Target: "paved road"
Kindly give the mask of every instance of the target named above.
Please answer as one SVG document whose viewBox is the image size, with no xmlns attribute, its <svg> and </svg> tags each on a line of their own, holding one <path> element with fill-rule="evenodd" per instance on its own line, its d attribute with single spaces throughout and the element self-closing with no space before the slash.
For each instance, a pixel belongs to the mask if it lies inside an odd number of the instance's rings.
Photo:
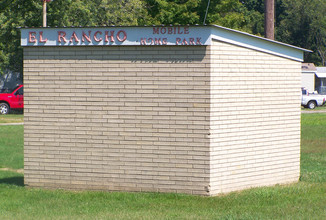
<svg viewBox="0 0 326 220">
<path fill-rule="evenodd" d="M 324 110 L 313 109 L 315 110 L 301 110 L 301 113 L 305 114 L 320 113 L 326 113 L 326 110 L 322 109 Z"/>
<path fill-rule="evenodd" d="M 0 123 L 0 126 L 4 126 L 13 125 L 22 125 L 25 123 Z"/>
<path fill-rule="evenodd" d="M 0 168 L 0 171 L 8 171 L 20 173 L 24 173 L 24 169 L 19 169 L 5 168 Z"/>
</svg>

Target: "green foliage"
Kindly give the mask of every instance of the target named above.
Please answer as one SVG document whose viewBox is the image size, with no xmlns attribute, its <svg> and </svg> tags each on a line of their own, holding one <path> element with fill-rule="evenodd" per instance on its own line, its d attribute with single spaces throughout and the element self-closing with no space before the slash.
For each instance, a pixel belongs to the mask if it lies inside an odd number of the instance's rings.
<svg viewBox="0 0 326 220">
<path fill-rule="evenodd" d="M 307 41 L 309 37 L 311 18 L 307 9 L 312 0 L 304 0 L 304 2 L 301 0 L 283 0 L 283 4 L 286 8 L 285 13 L 281 16 L 283 17 L 279 27 L 277 31 L 277 38 L 285 41 L 298 46 L 304 47 L 308 46 Z"/>
<path fill-rule="evenodd" d="M 97 2 L 95 1 L 73 0 L 56 0 L 47 4 L 48 12 L 48 19 L 47 25 L 52 27 L 55 26 L 63 27 L 64 26 L 89 26 L 96 25 L 94 21 L 95 17 L 93 14 L 97 13 L 97 10 L 92 11 L 93 5 Z"/>
<path fill-rule="evenodd" d="M 323 66 L 326 66 L 326 18 L 325 14 L 326 8 L 326 1 L 317 1 L 316 0 L 314 9 L 312 13 L 314 14 L 311 24 L 311 33 L 309 37 L 312 43 L 312 49 L 315 51 L 312 57 L 316 57 L 312 60 L 320 64 Z"/>
<path fill-rule="evenodd" d="M 217 1 L 211 1 L 210 7 L 208 11 L 207 19 L 207 23 L 210 24 L 215 24 L 236 29 L 242 29 L 245 25 L 245 19 L 243 11 L 244 9 L 243 5 L 237 0 L 221 0 Z"/>
<path fill-rule="evenodd" d="M 166 24 L 164 25 L 172 24 L 195 24 L 200 22 L 198 12 L 198 7 L 201 0 L 175 0 L 177 1 L 169 0 L 146 0 L 146 6 L 149 14 L 153 24 Z"/>
<path fill-rule="evenodd" d="M 326 7 L 326 2 L 319 0 L 282 0 L 280 7 L 284 9 L 283 14 L 278 15 L 280 21 L 277 27 L 277 40 L 278 40 L 301 47 L 311 49 L 315 52 L 310 54 L 307 53 L 305 57 L 305 62 L 313 62 L 318 65 L 325 65 L 326 57 L 326 14 L 325 15 Z"/>
<path fill-rule="evenodd" d="M 158 25 L 163 24 L 167 25 L 203 24 L 206 10 L 209 0 L 95 0 L 91 1 L 85 0 L 55 0 L 47 4 L 48 12 L 47 20 L 48 26 L 92 26 L 115 25 Z M 318 65 L 326 65 L 326 1 L 318 0 L 275 0 L 276 4 L 275 26 L 277 40 L 297 46 L 312 49 L 314 53 L 306 53 L 305 62 L 314 62 Z M 42 2 L 38 0 L 0 0 L 0 23 L 1 27 L 0 38 L 0 74 L 7 70 L 22 72 L 22 49 L 20 45 L 20 32 L 18 27 L 39 27 L 42 23 Z M 264 1 L 260 0 L 211 0 L 205 24 L 215 24 L 263 36 L 264 32 Z"/>
<path fill-rule="evenodd" d="M 188 24 L 203 24 L 204 22 L 206 10 L 208 5 L 208 1 L 198 0 L 146 0 L 146 6 L 151 20 L 153 24 L 163 24 L 167 25 L 172 24 L 179 24 L 183 25 Z M 211 0 L 210 3 L 205 24 L 215 24 L 235 29 L 251 31 L 249 23 L 253 19 L 258 15 L 251 16 L 244 4 L 237 0 Z"/>
<path fill-rule="evenodd" d="M 262 14 L 264 13 L 264 7 L 265 9 L 264 2 L 266 1 L 262 0 L 240 0 L 241 3 L 250 11 L 256 11 Z"/>
<path fill-rule="evenodd" d="M 22 72 L 22 49 L 20 46 L 20 32 L 19 27 L 28 26 L 39 26 L 41 17 L 41 11 L 42 6 L 38 0 L 2 0 L 0 3 L 0 23 L 1 27 L 0 38 L 0 73 L 4 72 L 4 70 L 9 69 L 15 72 Z"/>
<path fill-rule="evenodd" d="M 95 0 L 91 1 L 85 0 L 56 0 L 48 4 L 48 26 L 92 26 L 115 25 L 142 25 L 143 21 L 146 17 L 146 11 L 143 5 L 143 1 L 139 0 Z"/>
<path fill-rule="evenodd" d="M 244 15 L 246 27 L 244 30 L 250 33 L 261 36 L 264 36 L 264 1 L 258 0 L 244 0 L 240 1 L 245 9 L 242 9 Z"/>
<path fill-rule="evenodd" d="M 47 4 L 47 26 L 86 26 L 109 25 L 143 25 L 146 21 L 146 11 L 142 0 L 116 0 L 112 1 L 104 0 L 95 0 L 91 1 L 85 0 L 56 0 Z M 38 27 L 42 25 L 42 2 L 39 0 L 2 0 L 0 3 L 0 23 L 1 27 L 0 38 L 0 73 L 2 73 L 7 69 L 16 72 L 22 73 L 22 58 L 22 49 L 20 45 L 20 32 L 19 27 Z"/>
<path fill-rule="evenodd" d="M 144 7 L 144 2 L 140 0 L 103 0 L 100 5 L 101 17 L 102 18 L 98 25 L 143 25 L 146 19 L 147 13 Z"/>
</svg>

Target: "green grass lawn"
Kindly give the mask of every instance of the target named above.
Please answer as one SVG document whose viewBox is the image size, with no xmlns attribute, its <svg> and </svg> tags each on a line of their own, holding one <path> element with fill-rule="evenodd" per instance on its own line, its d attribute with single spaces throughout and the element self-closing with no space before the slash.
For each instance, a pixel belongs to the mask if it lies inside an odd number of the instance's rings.
<svg viewBox="0 0 326 220">
<path fill-rule="evenodd" d="M 216 197 L 204 197 L 176 194 L 140 193 L 80 192 L 57 190 L 29 189 L 23 186 L 23 175 L 9 171 L 0 171 L 0 219 L 326 219 L 326 114 L 302 114 L 302 150 L 301 179 L 299 183 L 284 186 L 266 187 L 251 189 Z M 18 155 L 15 151 L 5 150 L 7 157 L 15 157 L 23 154 L 22 147 L 17 142 L 11 146 L 18 148 Z M 4 163 L 1 156 L 0 166 L 17 169 L 22 167 L 22 162 L 14 162 L 8 161 Z M 16 126 L 17 138 L 22 140 L 22 126 Z M 0 142 L 0 149 L 10 142 Z M 1 141 L 5 136 L 0 136 Z M 2 129 L 1 133 L 7 131 Z M 6 126 L 8 130 L 12 128 Z M 17 154 L 12 156 L 8 154 Z"/>
<path fill-rule="evenodd" d="M 326 183 L 326 113 L 324 114 L 302 114 L 302 126 L 301 149 L 301 180 L 305 182 L 311 182 Z"/>
<path fill-rule="evenodd" d="M 22 169 L 23 167 L 23 125 L 19 125 L 1 126 L 0 124 L 0 168 L 6 167 L 9 168 L 18 169 Z"/>
</svg>

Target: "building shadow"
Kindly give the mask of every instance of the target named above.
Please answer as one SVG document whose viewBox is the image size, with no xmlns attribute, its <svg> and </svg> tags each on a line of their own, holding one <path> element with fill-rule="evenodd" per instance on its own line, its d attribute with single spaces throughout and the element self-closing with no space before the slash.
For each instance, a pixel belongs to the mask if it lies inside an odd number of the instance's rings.
<svg viewBox="0 0 326 220">
<path fill-rule="evenodd" d="M 24 177 L 22 176 L 18 176 L 20 177 L 12 177 L 0 179 L 0 184 L 4 184 L 13 185 L 17 186 L 24 187 Z"/>
</svg>

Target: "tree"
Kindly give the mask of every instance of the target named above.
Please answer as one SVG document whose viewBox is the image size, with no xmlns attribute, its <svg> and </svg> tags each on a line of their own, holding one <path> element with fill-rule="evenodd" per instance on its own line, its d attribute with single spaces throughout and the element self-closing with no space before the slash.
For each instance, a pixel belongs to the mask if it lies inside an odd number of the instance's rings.
<svg viewBox="0 0 326 220">
<path fill-rule="evenodd" d="M 115 25 L 142 25 L 143 21 L 146 17 L 146 11 L 142 0 L 95 0 L 91 1 L 85 0 L 56 0 L 48 4 L 48 26 L 92 26 Z"/>
<path fill-rule="evenodd" d="M 316 51 L 318 54 L 321 60 L 321 64 L 322 66 L 326 66 L 326 35 L 325 31 L 318 30 L 315 34 L 315 39 L 316 43 L 315 48 L 316 46 Z M 323 23 L 325 23 L 324 21 Z"/>
<path fill-rule="evenodd" d="M 311 31 L 310 40 L 312 42 L 311 49 L 315 51 L 311 56 L 311 59 L 317 63 L 317 64 L 321 64 L 322 66 L 326 66 L 326 17 L 325 13 L 326 9 L 326 2 L 324 1 L 315 1 L 315 4 L 312 22 L 310 26 L 311 27 Z M 319 62 L 315 61 L 318 55 L 319 61 Z"/>
<path fill-rule="evenodd" d="M 215 1 L 211 1 L 211 3 L 208 12 L 207 19 L 207 23 L 211 24 L 215 24 L 231 28 L 238 29 L 242 30 L 245 29 L 246 24 L 245 13 L 244 14 L 245 7 L 237 0 L 217 0 Z"/>
<path fill-rule="evenodd" d="M 162 24 L 169 25 L 203 24 L 208 0 L 92 0 L 54 0 L 48 4 L 48 26 L 92 26 L 115 25 L 158 25 Z M 277 40 L 298 46 L 314 50 L 314 53 L 305 55 L 306 61 L 326 65 L 326 13 L 326 1 L 322 0 L 276 0 L 275 36 Z M 0 38 L 0 74 L 6 70 L 22 73 L 22 49 L 20 45 L 20 32 L 18 27 L 39 27 L 42 23 L 42 4 L 40 0 L 0 0 L 0 23 L 1 27 Z M 243 31 L 262 36 L 264 32 L 264 1 L 260 0 L 211 0 L 205 24 L 215 24 Z"/>
<path fill-rule="evenodd" d="M 96 22 L 100 25 L 145 25 L 147 16 L 147 11 L 145 10 L 145 6 L 143 1 L 139 0 L 104 0 L 99 4 L 101 15 L 101 21 Z"/>
<path fill-rule="evenodd" d="M 246 31 L 253 34 L 261 36 L 264 36 L 264 15 L 265 11 L 264 1 L 262 0 L 242 0 L 240 1 L 246 9 L 244 13 L 245 18 L 246 22 Z"/>
<path fill-rule="evenodd" d="M 9 70 L 22 73 L 22 49 L 20 46 L 20 32 L 19 27 L 30 26 L 39 26 L 42 17 L 41 16 L 42 6 L 38 0 L 2 0 L 0 3 L 0 23 L 1 27 L 0 38 L 0 74 L 7 70 Z"/>
<path fill-rule="evenodd" d="M 208 0 L 145 0 L 148 13 L 152 20 L 152 24 L 157 24 L 174 25 L 178 24 L 182 25 L 191 24 L 203 24 L 208 3 Z M 239 0 L 211 0 L 210 3 L 205 24 L 215 24 L 231 28 L 242 30 L 250 30 L 248 25 L 250 20 L 246 18 L 248 11 L 244 6 Z"/>
<path fill-rule="evenodd" d="M 312 62 L 318 65 L 325 65 L 326 27 L 326 13 L 325 15 L 326 7 L 326 2 L 322 0 L 282 0 L 282 6 L 284 9 L 284 13 L 280 15 L 280 22 L 277 28 L 277 34 L 276 36 L 278 40 L 297 46 L 313 50 L 315 52 L 305 54 L 305 62 Z"/>
<path fill-rule="evenodd" d="M 143 25 L 146 21 L 146 11 L 142 0 L 95 0 L 91 1 L 85 0 L 55 0 L 47 4 L 48 13 L 47 14 L 47 25 L 52 27 L 57 26 L 88 26 L 111 25 Z M 39 0 L 1 0 L 0 5 L 0 23 L 1 27 L 0 38 L 0 74 L 8 70 L 22 73 L 23 63 L 22 49 L 20 45 L 20 34 L 19 27 L 40 27 L 42 23 L 42 2 Z"/>
<path fill-rule="evenodd" d="M 181 24 L 185 25 L 188 24 L 195 24 L 199 23 L 198 7 L 201 0 L 145 0 L 148 13 L 150 17 L 150 22 L 157 25 L 162 24 L 167 25 L 174 24 L 172 25 Z"/>
<path fill-rule="evenodd" d="M 95 4 L 99 4 L 98 1 L 73 0 L 72 0 L 55 0 L 47 5 L 48 9 L 48 26 L 52 27 L 55 26 L 61 26 L 59 27 L 66 26 L 91 26 L 96 24 L 95 18 L 98 13 L 97 8 L 92 6 Z"/>
</svg>

